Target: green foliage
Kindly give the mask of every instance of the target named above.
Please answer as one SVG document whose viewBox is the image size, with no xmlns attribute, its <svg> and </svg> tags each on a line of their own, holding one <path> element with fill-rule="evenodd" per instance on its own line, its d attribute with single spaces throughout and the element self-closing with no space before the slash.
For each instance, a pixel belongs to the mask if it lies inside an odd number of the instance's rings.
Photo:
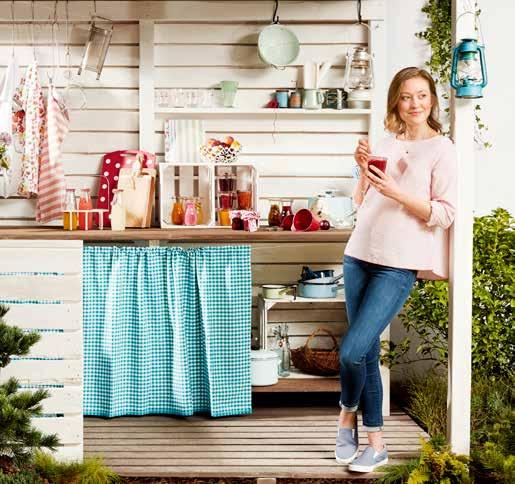
<svg viewBox="0 0 515 484">
<path fill-rule="evenodd" d="M 513 409 L 513 402 L 515 394 L 515 377 L 492 380 L 485 376 L 479 376 L 472 381 L 471 416 L 471 468 L 477 481 L 490 483 L 515 482 L 513 478 L 515 471 L 515 413 Z M 446 407 L 447 375 L 431 372 L 425 375 L 411 378 L 406 385 L 407 403 L 406 407 L 409 414 L 423 426 L 433 438 L 433 446 L 438 440 L 438 436 L 446 433 Z"/>
<path fill-rule="evenodd" d="M 472 362 L 475 376 L 483 374 L 495 378 L 509 376 L 513 365 L 513 356 L 515 352 L 515 328 L 513 315 L 515 304 L 515 221 L 506 210 L 498 208 L 489 215 L 475 218 L 473 238 L 473 291 Z M 447 362 L 448 302 L 448 283 L 444 281 L 417 281 L 404 308 L 399 317 L 407 331 L 416 333 L 420 343 L 416 350 L 424 359 L 431 359 L 445 366 Z M 409 341 L 404 340 L 399 344 L 391 343 L 382 359 L 392 366 L 398 363 L 411 361 L 406 357 Z"/>
<path fill-rule="evenodd" d="M 19 385 L 16 379 L 10 378 L 0 386 L 0 457 L 8 458 L 17 463 L 23 463 L 28 461 L 36 449 L 45 448 L 55 450 L 59 443 L 57 436 L 53 434 L 49 435 L 44 434 L 32 426 L 31 419 L 41 415 L 42 411 L 41 401 L 49 396 L 46 390 L 28 391 L 19 391 Z M 0 306 L 0 367 L 7 365 L 11 355 L 23 355 L 28 353 L 31 347 L 40 337 L 36 334 L 26 334 L 19 328 L 7 325 L 1 319 L 7 312 L 6 306 Z"/>
<path fill-rule="evenodd" d="M 7 314 L 8 309 L 5 305 L 0 305 L 0 368 L 5 367 L 10 361 L 10 356 L 16 355 L 21 356 L 28 354 L 30 347 L 40 340 L 40 335 L 36 333 L 26 333 L 19 328 L 8 325 L 2 321 L 3 317 Z"/>
<path fill-rule="evenodd" d="M 444 438 L 438 437 L 427 442 L 421 439 L 422 450 L 419 459 L 402 465 L 392 466 L 385 467 L 386 473 L 378 482 L 382 484 L 430 484 L 434 483 L 451 484 L 466 484 L 471 482 L 469 475 L 468 461 L 467 457 L 454 454 L 444 442 Z"/>
<path fill-rule="evenodd" d="M 34 466 L 36 471 L 43 477 L 53 484 L 113 484 L 121 482 L 120 476 L 104 465 L 101 458 L 97 457 L 87 458 L 82 462 L 59 462 L 52 455 L 40 452 L 35 455 Z"/>
<path fill-rule="evenodd" d="M 421 10 L 427 17 L 428 24 L 425 30 L 415 34 L 416 37 L 425 41 L 429 44 L 431 51 L 429 60 L 425 63 L 436 82 L 440 86 L 444 100 L 448 101 L 450 94 L 450 76 L 451 72 L 453 48 L 452 47 L 452 0 L 427 0 L 427 2 Z M 484 141 L 484 132 L 489 128 L 481 121 L 480 114 L 481 105 L 475 105 L 475 138 L 476 144 L 485 148 L 492 147 L 491 143 Z M 481 12 L 475 1 L 475 15 L 478 20 Z M 449 108 L 445 106 L 444 111 L 448 117 Z"/>
<path fill-rule="evenodd" d="M 39 476 L 35 472 L 25 471 L 15 474 L 4 474 L 0 469 L 0 484 L 43 484 L 43 482 Z"/>
</svg>

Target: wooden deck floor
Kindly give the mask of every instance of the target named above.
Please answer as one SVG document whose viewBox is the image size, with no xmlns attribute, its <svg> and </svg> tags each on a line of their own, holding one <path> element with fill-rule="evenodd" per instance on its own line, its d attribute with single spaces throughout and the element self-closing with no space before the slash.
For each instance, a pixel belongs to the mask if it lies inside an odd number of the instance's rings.
<svg viewBox="0 0 515 484">
<path fill-rule="evenodd" d="M 199 416 L 185 418 L 162 416 L 126 417 L 107 419 L 89 417 L 85 419 L 85 456 L 102 455 L 106 464 L 124 476 L 173 477 L 260 477 L 293 478 L 344 478 L 375 477 L 370 474 L 363 475 L 347 472 L 345 466 L 337 465 L 334 459 L 337 408 L 333 407 L 283 407 L 279 408 L 255 408 L 253 415 L 216 419 Z M 398 411 L 385 418 L 385 436 L 391 462 L 402 460 L 416 455 L 420 446 L 419 437 L 428 437 L 409 416 Z M 366 442 L 366 434 L 360 432 L 360 441 Z"/>
</svg>

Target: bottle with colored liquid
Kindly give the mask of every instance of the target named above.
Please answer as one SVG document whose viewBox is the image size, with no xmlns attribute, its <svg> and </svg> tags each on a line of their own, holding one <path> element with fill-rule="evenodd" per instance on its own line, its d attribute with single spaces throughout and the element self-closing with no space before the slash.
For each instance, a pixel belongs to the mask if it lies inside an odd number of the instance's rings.
<svg viewBox="0 0 515 484">
<path fill-rule="evenodd" d="M 71 188 L 67 188 L 65 195 L 63 211 L 63 228 L 66 230 L 77 230 L 78 222 L 78 215 L 76 211 L 75 189 Z"/>
<path fill-rule="evenodd" d="M 193 226 L 197 224 L 197 212 L 194 201 L 188 200 L 186 203 L 186 208 L 184 216 L 184 225 L 189 226 Z"/>
<path fill-rule="evenodd" d="M 111 206 L 111 211 L 110 215 L 111 223 L 111 229 L 114 231 L 120 231 L 125 230 L 126 226 L 126 215 L 125 208 L 123 200 L 123 189 L 113 189 L 114 195 L 113 200 Z"/>
<path fill-rule="evenodd" d="M 203 224 L 203 213 L 202 202 L 200 197 L 195 197 L 194 202 L 195 200 L 195 206 L 197 214 L 197 224 L 199 225 Z"/>
<path fill-rule="evenodd" d="M 78 220 L 79 230 L 89 230 L 93 229 L 93 213 L 91 212 L 86 213 L 82 212 L 79 212 Z M 78 208 L 80 210 L 89 210 L 93 209 L 93 207 L 89 188 L 82 188 Z"/>
<path fill-rule="evenodd" d="M 182 203 L 182 199 L 179 197 L 175 197 L 171 215 L 172 224 L 177 225 L 183 225 L 184 221 L 184 209 Z"/>
</svg>

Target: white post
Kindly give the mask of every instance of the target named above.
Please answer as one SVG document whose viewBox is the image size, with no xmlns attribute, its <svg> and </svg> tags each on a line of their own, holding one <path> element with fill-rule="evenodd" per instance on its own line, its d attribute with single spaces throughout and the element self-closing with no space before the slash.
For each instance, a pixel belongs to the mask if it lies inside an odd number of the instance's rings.
<svg viewBox="0 0 515 484">
<path fill-rule="evenodd" d="M 139 149 L 153 153 L 155 151 L 154 142 L 154 20 L 140 20 L 139 23 Z"/>
<path fill-rule="evenodd" d="M 451 104 L 451 128 L 458 155 L 458 197 L 454 224 L 451 230 L 449 293 L 449 354 L 447 416 L 447 438 L 454 452 L 468 455 L 470 450 L 470 410 L 471 386 L 472 298 L 473 211 L 474 201 L 474 108 L 475 100 L 457 99 L 452 91 Z M 453 29 L 453 46 L 462 38 L 474 36 L 474 15 L 461 15 L 466 9 L 463 0 L 453 0 L 452 5 Z"/>
</svg>

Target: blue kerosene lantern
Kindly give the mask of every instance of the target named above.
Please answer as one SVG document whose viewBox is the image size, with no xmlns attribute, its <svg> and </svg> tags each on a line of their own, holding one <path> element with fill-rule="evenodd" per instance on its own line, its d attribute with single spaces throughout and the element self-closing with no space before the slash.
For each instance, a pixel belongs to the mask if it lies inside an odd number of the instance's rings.
<svg viewBox="0 0 515 484">
<path fill-rule="evenodd" d="M 451 85 L 456 91 L 456 97 L 461 98 L 482 98 L 482 90 L 487 84 L 487 75 L 484 54 L 484 46 L 478 44 L 477 39 L 462 39 L 459 45 L 454 48 L 451 75 Z"/>
</svg>

